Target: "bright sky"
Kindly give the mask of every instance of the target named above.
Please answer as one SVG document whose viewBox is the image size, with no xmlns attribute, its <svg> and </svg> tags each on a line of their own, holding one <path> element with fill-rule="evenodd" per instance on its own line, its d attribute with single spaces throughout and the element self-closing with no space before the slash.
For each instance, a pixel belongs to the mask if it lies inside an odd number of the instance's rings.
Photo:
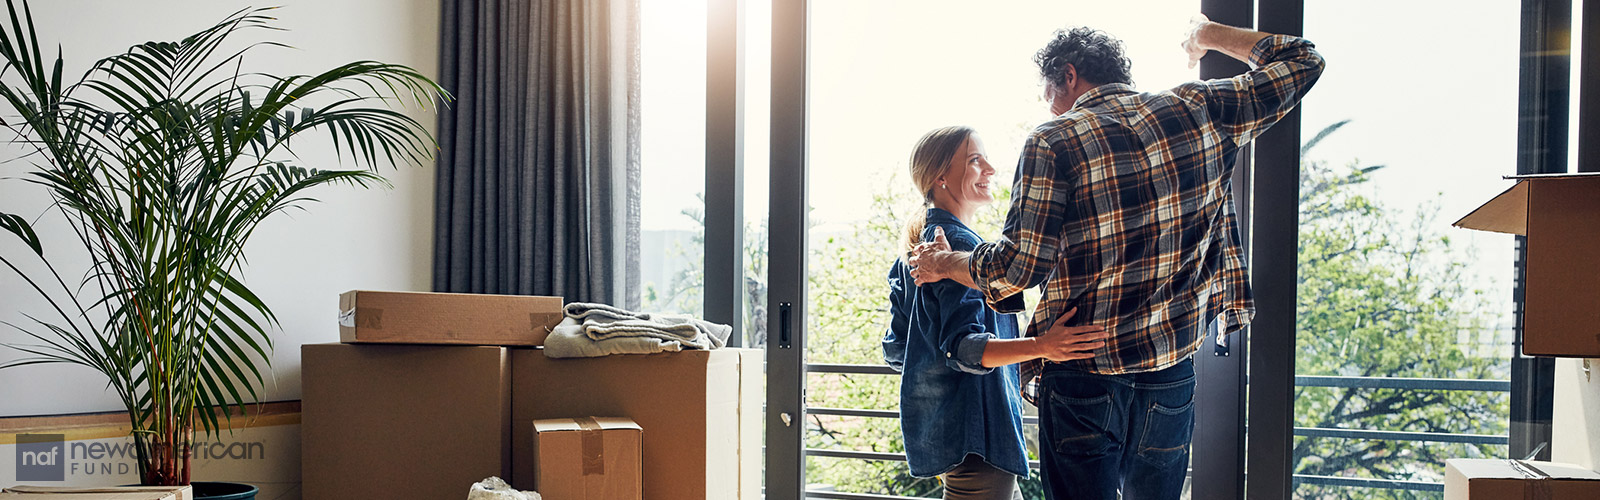
<svg viewBox="0 0 1600 500">
<path fill-rule="evenodd" d="M 1198 11 L 1198 0 L 1152 0 L 1134 7 L 1127 2 L 1014 1 L 982 4 L 959 0 L 873 1 L 818 0 L 811 3 L 809 132 L 812 220 L 823 233 L 863 218 L 872 194 L 887 188 L 891 173 L 904 185 L 905 161 L 915 140 L 929 129 L 952 124 L 972 125 L 983 138 L 1001 179 L 1009 179 L 1024 134 L 1048 115 L 1031 57 L 1056 28 L 1077 23 L 1103 29 L 1125 40 L 1139 89 L 1157 90 L 1194 77 L 1178 45 L 1189 17 Z M 1433 228 L 1475 248 L 1479 270 L 1504 285 L 1510 277 L 1510 237 L 1450 228 L 1448 224 L 1511 184 L 1499 178 L 1515 171 L 1518 6 L 1502 2 L 1457 9 L 1434 2 L 1378 0 L 1307 0 L 1305 32 L 1330 62 L 1327 72 L 1302 106 L 1305 138 L 1339 119 L 1355 120 L 1316 149 L 1313 156 L 1338 164 L 1359 158 L 1363 163 L 1389 166 L 1375 176 L 1376 196 L 1392 207 L 1406 209 L 1438 199 L 1443 207 Z M 677 212 L 699 202 L 693 197 L 703 186 L 704 11 L 676 2 L 644 2 L 645 229 L 687 229 L 691 222 Z M 750 0 L 749 42 L 746 120 L 746 221 L 760 221 L 766 209 L 767 36 L 765 2 Z"/>
<path fill-rule="evenodd" d="M 1025 131 L 1048 117 L 1032 56 L 1057 28 L 1071 24 L 1092 25 L 1123 37 L 1134 60 L 1134 80 L 1145 88 L 1166 87 L 1193 77 L 1178 44 L 1189 17 L 1198 11 L 1198 1 L 1159 0 L 1136 17 L 1107 1 L 1063 9 L 1060 2 L 1010 2 L 979 7 L 963 1 L 820 1 L 811 2 L 810 157 L 813 220 L 823 231 L 861 218 L 872 194 L 885 188 L 891 173 L 902 172 L 914 141 L 928 130 L 954 123 L 976 127 L 1003 179 L 1008 179 Z M 649 229 L 688 229 L 693 223 L 678 212 L 699 202 L 693 196 L 704 184 L 704 3 L 644 2 L 644 228 Z M 767 95 L 770 66 L 762 56 L 770 52 L 769 10 L 765 2 L 751 0 L 748 28 L 746 131 L 746 221 L 758 220 L 766 211 Z"/>
<path fill-rule="evenodd" d="M 1354 120 L 1312 151 L 1312 156 L 1338 166 L 1357 158 L 1365 165 L 1387 165 L 1373 176 L 1376 197 L 1394 209 L 1408 209 L 1437 200 L 1441 208 L 1431 229 L 1452 239 L 1452 244 L 1473 266 L 1474 276 L 1462 276 L 1483 286 L 1494 285 L 1504 320 L 1510 321 L 1510 292 L 1514 260 L 1512 236 L 1453 228 L 1450 224 L 1513 184 L 1500 177 L 1515 174 L 1517 110 L 1519 5 L 1493 1 L 1468 8 L 1449 8 L 1430 2 L 1397 2 L 1390 0 L 1307 0 L 1305 34 L 1328 60 L 1328 69 L 1303 104 L 1303 139 L 1337 120 Z"/>
</svg>

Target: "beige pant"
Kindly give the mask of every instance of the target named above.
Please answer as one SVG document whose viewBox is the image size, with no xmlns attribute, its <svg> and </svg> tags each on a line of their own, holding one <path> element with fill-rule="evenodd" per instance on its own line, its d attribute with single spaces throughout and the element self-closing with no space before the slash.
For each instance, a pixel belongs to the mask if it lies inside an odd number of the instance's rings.
<svg viewBox="0 0 1600 500">
<path fill-rule="evenodd" d="M 1022 496 L 1017 484 L 1017 476 L 988 464 L 976 454 L 969 454 L 955 468 L 941 476 L 945 489 L 944 500 L 1021 500 Z"/>
</svg>

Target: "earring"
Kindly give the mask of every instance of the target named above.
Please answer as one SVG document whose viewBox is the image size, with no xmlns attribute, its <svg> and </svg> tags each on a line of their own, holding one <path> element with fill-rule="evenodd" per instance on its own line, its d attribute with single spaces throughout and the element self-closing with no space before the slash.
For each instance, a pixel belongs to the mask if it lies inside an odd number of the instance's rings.
<svg viewBox="0 0 1600 500">
<path fill-rule="evenodd" d="M 941 188 L 943 189 L 947 189 L 947 185 L 946 184 L 942 182 L 941 184 Z"/>
</svg>

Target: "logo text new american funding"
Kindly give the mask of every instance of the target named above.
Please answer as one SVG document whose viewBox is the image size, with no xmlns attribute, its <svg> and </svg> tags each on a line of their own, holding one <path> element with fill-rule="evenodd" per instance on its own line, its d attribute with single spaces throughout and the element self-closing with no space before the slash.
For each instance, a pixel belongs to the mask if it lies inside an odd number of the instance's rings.
<svg viewBox="0 0 1600 500">
<path fill-rule="evenodd" d="M 16 480 L 33 482 L 64 481 L 67 476 L 122 475 L 136 473 L 135 464 L 138 454 L 134 444 L 130 441 L 110 443 L 86 441 L 66 442 L 63 434 L 17 434 L 16 439 Z M 203 442 L 195 442 L 190 451 L 192 458 L 197 461 L 214 460 L 259 460 L 265 458 L 265 447 L 263 442 Z"/>
</svg>

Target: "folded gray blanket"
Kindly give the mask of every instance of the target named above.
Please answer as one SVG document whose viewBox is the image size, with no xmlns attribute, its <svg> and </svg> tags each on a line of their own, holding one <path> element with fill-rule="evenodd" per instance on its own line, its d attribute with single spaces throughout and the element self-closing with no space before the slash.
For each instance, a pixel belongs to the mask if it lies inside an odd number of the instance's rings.
<svg viewBox="0 0 1600 500">
<path fill-rule="evenodd" d="M 592 318 L 600 319 L 621 320 L 632 319 L 649 320 L 653 317 L 650 313 L 629 311 L 606 304 L 573 302 L 566 305 L 564 311 L 567 317 L 582 321 Z"/>
<path fill-rule="evenodd" d="M 570 303 L 565 308 L 567 319 L 553 329 L 545 344 L 545 354 L 549 357 L 592 357 L 613 354 L 636 354 L 678 351 L 684 349 L 715 349 L 723 347 L 732 330 L 730 326 L 682 316 L 669 316 L 629 311 L 604 304 L 584 303 Z"/>
<path fill-rule="evenodd" d="M 616 337 L 601 341 L 596 341 L 585 334 L 583 324 L 569 316 L 552 329 L 544 344 L 544 354 L 550 358 L 569 358 L 596 357 L 619 354 L 649 354 L 661 352 L 677 352 L 683 349 L 681 343 L 652 337 Z"/>
</svg>

